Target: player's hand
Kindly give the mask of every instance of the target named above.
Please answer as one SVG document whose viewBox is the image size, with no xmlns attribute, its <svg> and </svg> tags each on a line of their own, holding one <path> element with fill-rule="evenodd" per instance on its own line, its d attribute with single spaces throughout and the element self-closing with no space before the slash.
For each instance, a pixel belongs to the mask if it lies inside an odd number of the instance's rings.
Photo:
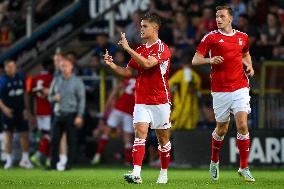
<svg viewBox="0 0 284 189">
<path fill-rule="evenodd" d="M 74 121 L 74 125 L 79 128 L 82 128 L 83 126 L 83 121 L 82 117 L 78 116 L 76 116 Z"/>
<path fill-rule="evenodd" d="M 225 59 L 221 56 L 215 56 L 211 58 L 210 59 L 210 64 L 219 64 L 223 62 L 224 60 Z"/>
<path fill-rule="evenodd" d="M 46 97 L 48 96 L 49 92 L 49 88 L 44 87 L 42 90 L 43 96 Z"/>
<path fill-rule="evenodd" d="M 121 40 L 117 43 L 120 45 L 126 50 L 128 47 L 129 49 L 129 45 L 127 40 L 125 36 L 125 33 L 121 32 Z"/>
<path fill-rule="evenodd" d="M 109 55 L 108 51 L 106 48 L 106 53 L 102 56 L 104 56 L 104 62 L 109 66 L 111 66 L 113 63 L 113 59 L 111 55 Z"/>
<path fill-rule="evenodd" d="M 3 107 L 2 111 L 5 115 L 6 116 L 9 118 L 13 118 L 13 110 L 10 108 L 6 106 L 4 107 Z"/>
<path fill-rule="evenodd" d="M 59 102 L 61 100 L 61 96 L 58 94 L 53 97 L 53 98 L 55 102 Z"/>
<path fill-rule="evenodd" d="M 247 75 L 252 77 L 254 74 L 254 70 L 252 66 L 253 65 L 247 65 L 246 71 Z"/>
</svg>

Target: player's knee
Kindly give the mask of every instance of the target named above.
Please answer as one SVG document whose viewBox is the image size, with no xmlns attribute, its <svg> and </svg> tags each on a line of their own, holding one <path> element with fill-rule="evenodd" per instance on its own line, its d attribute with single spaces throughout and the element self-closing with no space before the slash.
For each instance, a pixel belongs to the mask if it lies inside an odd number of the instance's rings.
<svg viewBox="0 0 284 189">
<path fill-rule="evenodd" d="M 142 128 L 137 127 L 136 129 L 135 127 L 135 136 L 136 138 L 140 138 L 143 139 L 147 137 L 148 130 L 146 130 Z"/>
</svg>

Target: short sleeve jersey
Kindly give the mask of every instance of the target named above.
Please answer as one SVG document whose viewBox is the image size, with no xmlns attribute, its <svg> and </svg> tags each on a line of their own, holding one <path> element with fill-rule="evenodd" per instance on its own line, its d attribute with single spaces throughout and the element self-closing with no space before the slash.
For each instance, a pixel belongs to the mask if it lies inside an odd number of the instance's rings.
<svg viewBox="0 0 284 189">
<path fill-rule="evenodd" d="M 129 114 L 132 115 L 133 113 L 135 102 L 134 94 L 135 88 L 135 79 L 133 78 L 129 78 L 131 79 L 127 79 L 123 80 L 123 91 L 122 95 L 118 98 L 115 104 L 115 107 L 116 109 Z"/>
<path fill-rule="evenodd" d="M 159 39 L 156 42 L 149 46 L 148 47 L 146 43 L 136 49 L 135 51 L 147 59 L 150 55 L 158 60 L 158 64 L 148 69 L 145 69 L 140 65 L 132 58 L 129 62 L 127 66 L 137 70 L 138 74 L 136 78 L 135 93 L 135 103 L 138 104 L 156 105 L 161 104 L 170 103 L 170 95 L 169 90 L 168 83 L 170 64 L 170 60 L 171 54 L 169 49 L 167 45 Z"/>
<path fill-rule="evenodd" d="M 15 115 L 20 114 L 21 114 L 25 107 L 24 104 L 24 97 L 26 89 L 25 78 L 23 74 L 19 73 L 17 73 L 14 78 L 7 76 L 9 75 L 4 75 L 0 77 L 0 98 L 5 105 L 12 109 Z"/>
<path fill-rule="evenodd" d="M 46 116 L 51 115 L 52 111 L 52 109 L 47 97 L 45 96 L 43 96 L 43 88 L 49 88 L 53 78 L 51 74 L 47 72 L 42 72 L 33 77 L 32 84 L 32 89 L 35 93 L 36 111 L 36 115 L 41 116 Z"/>
<path fill-rule="evenodd" d="M 249 87 L 249 82 L 244 70 L 242 59 L 243 53 L 247 53 L 249 50 L 249 40 L 248 35 L 244 33 L 236 30 L 231 34 L 227 34 L 223 33 L 219 30 L 215 30 L 204 36 L 202 40 L 198 46 L 196 52 L 204 56 L 206 56 L 208 53 L 210 57 L 218 56 L 222 56 L 225 60 L 220 64 L 211 64 L 211 88 L 212 92 L 231 92 L 245 87 Z"/>
</svg>

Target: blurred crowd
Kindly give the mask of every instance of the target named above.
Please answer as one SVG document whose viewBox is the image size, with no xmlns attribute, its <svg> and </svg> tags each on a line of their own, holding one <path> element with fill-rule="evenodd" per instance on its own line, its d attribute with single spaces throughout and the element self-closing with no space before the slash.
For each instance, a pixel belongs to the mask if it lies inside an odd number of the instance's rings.
<svg viewBox="0 0 284 189">
<path fill-rule="evenodd" d="M 32 28 L 34 29 L 38 26 L 46 21 L 53 15 L 66 6 L 74 1 L 72 0 L 57 1 L 51 0 L 1 0 L 0 3 L 0 53 L 4 52 L 15 42 L 22 37 L 24 37 L 26 32 L 26 27 L 28 7 L 30 6 L 31 8 L 34 20 L 32 22 Z"/>
<path fill-rule="evenodd" d="M 41 73 L 37 70 L 33 75 L 26 77 L 26 84 L 30 84 L 26 92 L 30 97 L 30 117 L 28 121 L 31 126 L 29 132 L 42 136 L 31 140 L 34 164 L 39 164 L 43 162 L 41 156 L 45 156 L 45 163 L 52 166 L 56 169 L 63 170 L 71 168 L 70 159 L 74 157 L 69 153 L 76 146 L 76 154 L 82 154 L 95 165 L 101 161 L 100 153 L 102 154 L 109 138 L 125 137 L 125 131 L 132 136 L 134 132 L 123 129 L 124 121 L 109 129 L 108 118 L 115 107 L 116 102 L 127 86 L 121 85 L 119 91 L 114 84 L 123 80 L 118 78 L 103 65 L 102 58 L 106 48 L 114 58 L 114 62 L 120 65 L 126 65 L 130 57 L 116 45 L 121 31 L 126 32 L 126 38 L 132 47 L 138 47 L 142 42 L 139 34 L 141 17 L 143 13 L 138 10 L 133 13 L 130 20 L 122 24 L 116 24 L 114 38 L 110 39 L 106 33 L 97 33 L 90 60 L 82 66 L 78 62 L 79 57 L 75 50 L 63 54 L 64 48 L 56 51 L 50 59 L 44 60 L 40 70 L 49 73 L 51 78 L 49 84 L 44 87 L 34 83 L 34 79 Z M 163 24 L 160 30 L 160 38 L 169 45 L 172 53 L 171 66 L 171 77 L 169 81 L 173 104 L 171 121 L 174 129 L 191 129 L 200 128 L 211 129 L 215 127 L 215 122 L 210 93 L 202 95 L 202 89 L 209 89 L 209 83 L 202 74 L 191 68 L 191 61 L 197 45 L 205 34 L 217 28 L 215 20 L 215 8 L 216 4 L 228 3 L 234 10 L 234 28 L 249 35 L 251 52 L 253 59 L 258 61 L 267 60 L 284 60 L 284 3 L 280 0 L 233 0 L 225 1 L 208 0 L 204 1 L 190 0 L 150 0 L 149 11 L 158 15 L 162 18 Z M 51 106 L 49 128 L 55 127 L 56 114 L 58 110 L 54 104 L 54 99 L 48 101 L 48 91 L 52 81 L 61 76 L 64 68 L 61 67 L 62 57 L 71 62 L 74 76 L 80 76 L 84 84 L 80 89 L 85 91 L 84 95 L 86 99 L 85 109 L 82 115 L 82 123 L 77 122 L 74 126 L 74 130 L 70 131 L 65 127 L 53 142 L 49 132 L 42 132 L 35 120 L 37 115 L 36 111 L 37 95 L 45 96 L 47 102 L 46 106 Z M 17 0 L 6 0 L 0 2 L 0 21 L 1 25 L 0 42 L 1 52 L 10 47 L 14 41 L 22 35 L 24 26 L 15 26 L 25 19 L 25 1 Z M 58 7 L 55 0 L 39 0 L 35 4 L 36 23 L 40 24 L 49 18 L 54 12 L 53 7 Z M 129 135 L 124 140 L 124 151 L 118 150 L 110 153 L 114 161 L 125 158 L 124 162 L 129 165 L 129 146 L 132 142 Z M 149 137 L 149 144 L 148 159 L 150 164 L 155 167 L 158 156 L 155 150 L 157 145 L 153 132 Z M 101 77 L 106 75 L 106 105 L 100 103 Z M 54 153 L 47 146 L 51 144 L 58 146 Z M 203 71 L 208 79 L 210 69 L 206 66 Z M 57 156 L 55 160 L 49 159 L 52 152 Z M 77 138 L 70 141 L 70 137 Z M 76 115 L 71 114 L 75 120 Z M 65 95 L 59 98 L 64 99 Z M 55 101 L 60 101 L 57 97 Z M 119 125 L 123 127 L 115 127 Z"/>
</svg>

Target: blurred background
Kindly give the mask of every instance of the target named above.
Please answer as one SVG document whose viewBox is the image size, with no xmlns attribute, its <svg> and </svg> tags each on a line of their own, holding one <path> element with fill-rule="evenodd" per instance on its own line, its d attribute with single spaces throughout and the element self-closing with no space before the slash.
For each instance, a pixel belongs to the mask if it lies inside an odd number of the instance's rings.
<svg viewBox="0 0 284 189">
<path fill-rule="evenodd" d="M 111 92 L 121 80 L 104 65 L 102 56 L 107 48 L 117 64 L 126 66 L 130 58 L 117 44 L 121 31 L 126 33 L 126 37 L 131 47 L 135 49 L 141 44 L 140 33 L 140 17 L 146 12 L 151 12 L 159 15 L 162 19 L 162 26 L 160 30 L 160 37 L 170 48 L 172 53 L 170 87 L 173 99 L 172 120 L 172 140 L 174 145 L 172 166 L 198 167 L 207 165 L 210 160 L 210 150 L 211 134 L 215 126 L 215 122 L 210 91 L 210 66 L 191 67 L 191 62 L 196 46 L 205 34 L 216 29 L 215 14 L 216 5 L 229 4 L 234 12 L 233 24 L 235 29 L 247 33 L 250 40 L 250 51 L 256 76 L 249 78 L 251 89 L 251 105 L 252 111 L 249 117 L 249 125 L 252 141 L 249 161 L 252 166 L 266 166 L 273 167 L 283 166 L 284 160 L 284 98 L 283 94 L 284 84 L 284 0 L 225 0 L 221 1 L 211 0 L 66 0 L 59 1 L 51 0 L 0 0 L 0 75 L 4 74 L 3 65 L 4 61 L 11 58 L 16 60 L 19 71 L 25 73 L 27 80 L 32 78 L 43 69 L 42 64 L 47 65 L 50 73 L 54 73 L 55 54 L 66 53 L 73 57 L 75 64 L 74 73 L 84 81 L 86 93 L 86 106 L 83 128 L 77 130 L 78 145 L 76 163 L 85 165 L 89 164 L 95 154 L 99 139 L 97 130 L 101 120 L 108 110 L 105 105 Z M 124 164 L 122 132 L 119 127 L 111 132 L 110 138 L 102 155 L 101 164 Z M 235 166 L 238 161 L 238 153 L 235 140 L 236 132 L 232 118 L 231 125 L 231 131 L 228 135 L 221 155 L 222 165 Z M 159 166 L 158 157 L 156 150 L 157 144 L 154 134 L 150 132 L 148 143 L 148 150 L 145 162 L 152 166 Z M 39 136 L 37 126 L 31 118 L 30 122 L 30 154 L 34 154 L 38 146 Z M 18 158 L 19 144 L 16 136 L 14 142 L 14 159 Z M 2 136 L 1 142 L 2 158 L 4 159 Z M 181 89 L 183 84 L 188 88 L 184 93 Z M 32 104 L 34 96 L 31 91 L 30 97 Z M 186 77 L 179 77 L 184 70 Z"/>
</svg>

